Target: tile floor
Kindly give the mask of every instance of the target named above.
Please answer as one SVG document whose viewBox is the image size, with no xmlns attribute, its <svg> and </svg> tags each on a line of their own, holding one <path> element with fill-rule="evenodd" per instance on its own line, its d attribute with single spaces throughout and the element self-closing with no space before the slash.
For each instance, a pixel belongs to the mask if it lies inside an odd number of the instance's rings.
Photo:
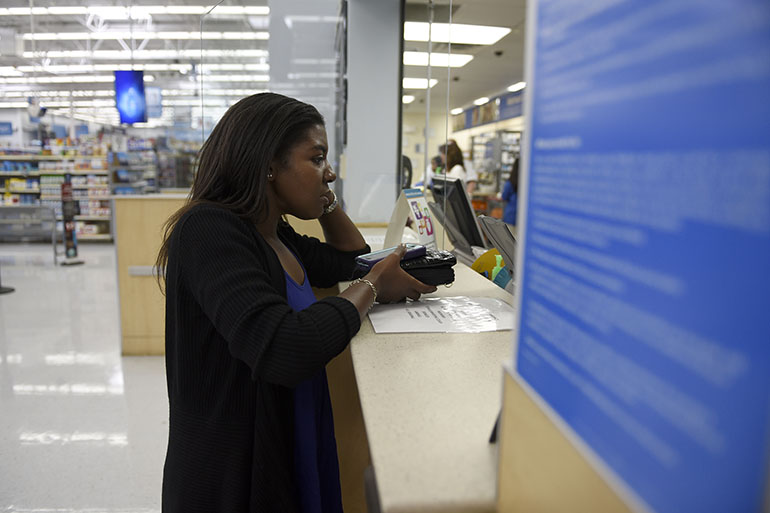
<svg viewBox="0 0 770 513">
<path fill-rule="evenodd" d="M 148 513 L 160 511 L 161 478 L 167 438 L 167 401 L 163 357 L 121 357 L 115 255 L 112 244 L 82 244 L 80 250 L 86 265 L 71 267 L 54 266 L 50 245 L 0 243 L 0 276 L 3 286 L 15 287 L 15 292 L 0 296 L 0 513 L 60 512 L 65 513 Z"/>
</svg>

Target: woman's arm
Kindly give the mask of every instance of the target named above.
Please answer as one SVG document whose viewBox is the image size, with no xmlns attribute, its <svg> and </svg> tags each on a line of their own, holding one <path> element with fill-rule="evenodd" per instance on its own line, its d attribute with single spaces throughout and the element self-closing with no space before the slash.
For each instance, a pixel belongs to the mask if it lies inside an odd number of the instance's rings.
<svg viewBox="0 0 770 513">
<path fill-rule="evenodd" d="M 349 218 L 339 204 L 332 212 L 322 215 L 319 220 L 322 227 L 326 243 L 338 250 L 347 252 L 359 250 L 366 247 L 366 242 L 350 218 Z M 334 199 L 334 193 L 330 191 L 330 204 Z"/>
</svg>

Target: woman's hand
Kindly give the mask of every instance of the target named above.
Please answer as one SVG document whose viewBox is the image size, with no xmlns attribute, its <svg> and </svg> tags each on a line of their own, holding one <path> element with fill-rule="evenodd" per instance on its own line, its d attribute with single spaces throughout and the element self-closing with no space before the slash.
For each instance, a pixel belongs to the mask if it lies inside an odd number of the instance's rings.
<svg viewBox="0 0 770 513">
<path fill-rule="evenodd" d="M 373 283 L 377 289 L 377 302 L 384 303 L 401 301 L 407 297 L 416 300 L 423 294 L 434 292 L 438 289 L 434 286 L 425 284 L 411 276 L 400 267 L 400 262 L 406 252 L 406 248 L 402 243 L 393 253 L 374 265 L 365 278 Z"/>
</svg>

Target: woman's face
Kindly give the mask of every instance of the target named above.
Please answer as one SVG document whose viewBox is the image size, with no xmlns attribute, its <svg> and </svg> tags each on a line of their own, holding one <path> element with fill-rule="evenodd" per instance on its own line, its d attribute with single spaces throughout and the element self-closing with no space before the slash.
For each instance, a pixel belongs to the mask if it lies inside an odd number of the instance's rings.
<svg viewBox="0 0 770 513">
<path fill-rule="evenodd" d="M 321 216 L 325 207 L 329 205 L 332 197 L 328 185 L 337 178 L 327 160 L 328 146 L 325 128 L 321 125 L 315 125 L 306 131 L 305 138 L 291 148 L 284 162 L 274 161 L 272 168 L 273 179 L 270 183 L 273 198 L 280 214 L 290 214 L 302 219 L 313 219 Z"/>
</svg>

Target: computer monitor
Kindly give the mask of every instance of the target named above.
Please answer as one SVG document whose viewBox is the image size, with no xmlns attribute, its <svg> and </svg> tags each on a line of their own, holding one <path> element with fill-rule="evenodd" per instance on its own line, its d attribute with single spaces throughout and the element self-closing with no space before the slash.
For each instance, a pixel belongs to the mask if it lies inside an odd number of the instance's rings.
<svg viewBox="0 0 770 513">
<path fill-rule="evenodd" d="M 435 201 L 429 205 L 443 225 L 451 241 L 455 247 L 468 251 L 474 246 L 485 248 L 485 242 L 469 197 L 465 188 L 463 181 L 457 178 L 436 176 L 433 178 L 432 193 Z"/>
</svg>

